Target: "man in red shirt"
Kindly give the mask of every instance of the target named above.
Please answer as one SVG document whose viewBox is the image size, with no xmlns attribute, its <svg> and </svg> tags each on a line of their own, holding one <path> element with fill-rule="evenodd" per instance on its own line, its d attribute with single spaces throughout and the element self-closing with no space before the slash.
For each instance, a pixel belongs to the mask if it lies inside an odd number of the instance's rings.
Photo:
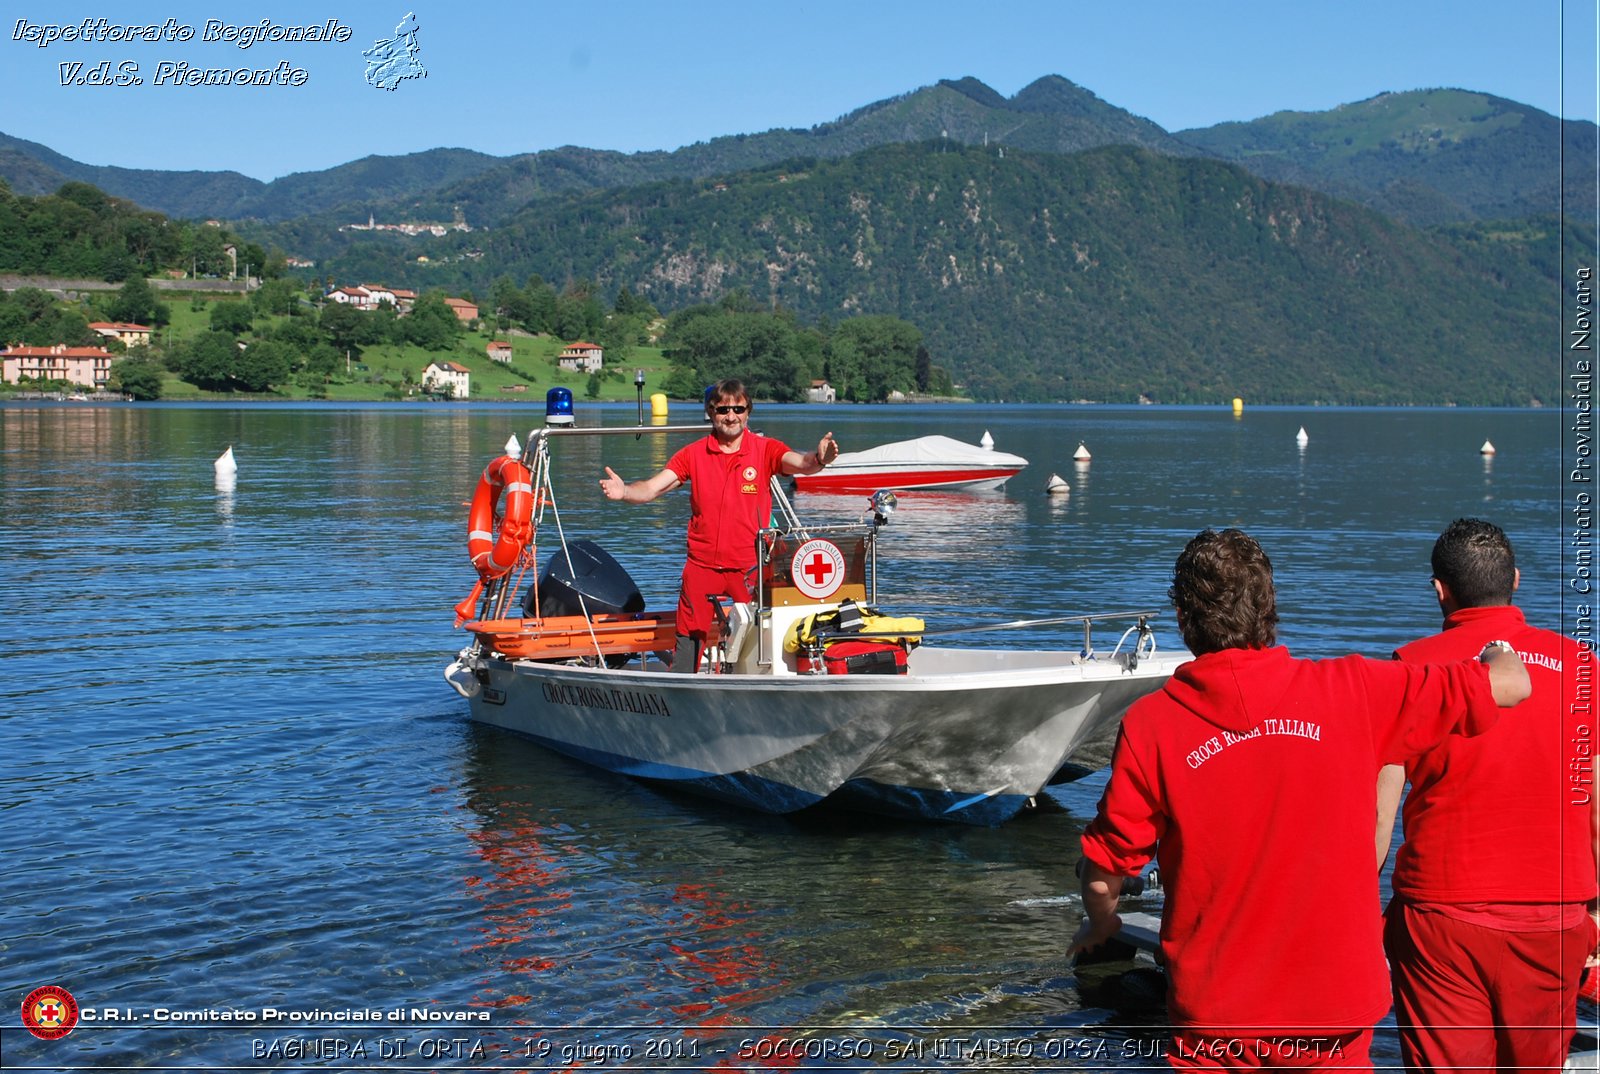
<svg viewBox="0 0 1600 1074">
<path fill-rule="evenodd" d="M 753 404 L 742 381 L 731 378 L 717 383 L 707 394 L 705 408 L 713 433 L 678 450 L 658 475 L 628 483 L 608 467 L 599 487 L 608 499 L 645 504 L 687 482 L 691 489 L 691 511 L 687 539 L 688 551 L 677 610 L 673 671 L 694 672 L 711 625 L 710 598 L 723 595 L 744 603 L 752 599 L 746 576 L 757 563 L 756 536 L 769 518 L 771 507 L 770 478 L 776 474 L 814 474 L 838 457 L 839 449 L 830 431 L 823 436 L 814 451 L 802 454 L 780 441 L 748 431 Z"/>
<path fill-rule="evenodd" d="M 1185 643 L 1194 654 L 1159 691 L 1134 703 L 1122 721 L 1104 796 L 1082 837 L 1084 918 L 1068 952 L 1093 949 L 1118 931 L 1117 899 L 1122 880 L 1157 858 L 1166 895 L 1160 938 L 1168 980 L 1168 1012 L 1174 1028 L 1168 1063 L 1182 1069 L 1367 1067 L 1372 1027 L 1391 1006 L 1382 948 L 1371 829 L 1376 807 L 1375 773 L 1383 762 L 1408 759 L 1454 730 L 1477 734 L 1495 724 L 1500 710 L 1528 696 L 1528 676 L 1516 654 L 1495 648 L 1452 664 L 1421 667 L 1353 656 L 1321 661 L 1298 659 L 1275 644 L 1277 617 L 1270 560 L 1248 534 L 1232 529 L 1199 533 L 1178 556 L 1169 593 Z"/>
<path fill-rule="evenodd" d="M 1511 598 L 1520 581 L 1511 544 L 1500 527 L 1479 519 L 1457 519 L 1438 537 L 1432 552 L 1433 587 L 1444 618 L 1443 631 L 1404 646 L 1395 655 L 1410 665 L 1458 659 L 1493 645 L 1508 644 L 1527 663 L 1533 694 L 1479 738 L 1449 737 L 1403 766 L 1386 768 L 1380 780 L 1379 850 L 1385 854 L 1402 779 L 1412 784 L 1403 809 L 1404 842 L 1397 854 L 1385 932 L 1403 1060 L 1413 1070 L 1510 1069 L 1560 1071 L 1575 1027 L 1577 991 L 1585 959 L 1594 952 L 1597 840 L 1593 771 L 1593 653 L 1567 636 L 1528 625 Z"/>
</svg>

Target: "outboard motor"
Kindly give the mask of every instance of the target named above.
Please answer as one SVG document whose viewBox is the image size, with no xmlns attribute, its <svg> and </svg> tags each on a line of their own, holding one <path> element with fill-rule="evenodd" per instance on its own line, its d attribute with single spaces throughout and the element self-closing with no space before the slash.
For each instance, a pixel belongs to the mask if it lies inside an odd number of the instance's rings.
<svg viewBox="0 0 1600 1074">
<path fill-rule="evenodd" d="M 646 603 L 634 581 L 615 559 L 591 539 L 568 542 L 565 553 L 558 548 L 540 573 L 537 589 L 530 587 L 524 595 L 523 606 L 524 617 L 576 616 L 595 613 L 628 614 L 642 612 Z M 533 604 L 536 592 L 539 602 Z"/>
</svg>

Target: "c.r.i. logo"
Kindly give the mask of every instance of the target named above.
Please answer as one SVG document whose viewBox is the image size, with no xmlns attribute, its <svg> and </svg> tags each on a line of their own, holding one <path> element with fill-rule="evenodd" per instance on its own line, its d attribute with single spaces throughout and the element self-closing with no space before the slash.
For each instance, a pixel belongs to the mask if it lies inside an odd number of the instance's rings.
<svg viewBox="0 0 1600 1074">
<path fill-rule="evenodd" d="M 794 585 L 802 593 L 815 600 L 825 600 L 836 592 L 845 581 L 845 560 L 837 546 L 825 539 L 815 538 L 802 544 L 791 559 L 791 578 Z"/>
<path fill-rule="evenodd" d="M 67 1036 L 73 1029 L 79 1020 L 79 1007 L 70 992 L 58 986 L 44 986 L 31 991 L 23 1001 L 21 1011 L 23 1024 L 34 1036 L 46 1040 L 54 1040 Z"/>
</svg>

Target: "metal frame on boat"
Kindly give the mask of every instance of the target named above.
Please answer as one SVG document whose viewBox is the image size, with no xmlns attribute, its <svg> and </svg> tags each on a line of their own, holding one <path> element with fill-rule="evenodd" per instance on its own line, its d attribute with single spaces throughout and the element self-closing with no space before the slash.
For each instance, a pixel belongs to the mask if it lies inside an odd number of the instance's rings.
<svg viewBox="0 0 1600 1074">
<path fill-rule="evenodd" d="M 539 614 L 540 599 L 518 600 L 532 555 L 500 577 L 486 577 L 456 612 L 473 640 L 446 669 L 446 679 L 469 703 L 472 720 L 513 731 L 608 771 L 651 780 L 765 812 L 785 813 L 827 802 L 903 817 L 995 825 L 1027 807 L 1083 745 L 1108 736 L 1132 701 L 1160 687 L 1188 654 L 1158 652 L 1148 610 L 930 629 L 924 621 L 875 617 L 877 536 L 892 509 L 893 496 L 875 496 L 870 517 L 843 525 L 805 525 L 775 482 L 776 523 L 761 531 L 754 603 L 725 607 L 698 674 L 672 674 L 662 657 L 673 647 L 675 613 L 593 607 L 576 581 L 576 614 Z M 551 566 L 528 581 L 535 588 L 574 563 L 550 479 L 551 441 L 568 435 L 705 433 L 704 426 L 542 429 L 533 432 L 519 458 L 531 476 L 534 532 L 553 525 L 559 541 Z M 954 647 L 940 642 L 956 632 L 1051 625 L 1081 626 L 1083 643 L 1060 651 Z M 1114 618 L 1126 626 L 1110 653 L 1095 652 L 1090 631 Z M 861 623 L 826 623 L 841 611 L 865 610 Z M 866 661 L 834 658 L 853 645 Z"/>
</svg>

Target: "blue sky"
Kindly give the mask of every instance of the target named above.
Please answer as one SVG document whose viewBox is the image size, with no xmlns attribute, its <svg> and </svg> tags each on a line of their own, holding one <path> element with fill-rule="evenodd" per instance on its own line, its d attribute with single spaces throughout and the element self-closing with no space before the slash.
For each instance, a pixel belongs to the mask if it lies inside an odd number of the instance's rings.
<svg viewBox="0 0 1600 1074">
<path fill-rule="evenodd" d="M 86 5 L 11 0 L 0 20 L 0 131 L 46 145 L 83 163 L 180 170 L 235 170 L 260 179 L 327 168 L 372 154 L 400 154 L 448 145 L 504 156 L 570 144 L 625 151 L 674 148 L 722 135 L 827 122 L 859 106 L 948 78 L 975 76 L 1007 96 L 1047 73 L 1062 75 L 1111 103 L 1175 131 L 1284 110 L 1322 110 L 1387 91 L 1451 86 L 1491 93 L 1576 119 L 1596 120 L 1597 0 L 1368 0 L 1292 5 L 1279 0 L 1013 0 L 980 15 L 980 4 L 948 1 L 794 0 L 784 3 L 499 2 L 446 4 L 430 0 L 378 0 L 366 3 L 143 3 Z M 412 11 L 427 77 L 386 92 L 366 84 L 363 50 L 385 37 Z M 173 24 L 194 28 L 194 41 L 35 43 L 28 28 L 103 19 L 112 24 Z M 260 42 L 248 48 L 200 39 L 212 18 L 233 25 L 321 26 L 333 18 L 352 32 L 348 42 Z M 155 85 L 161 62 L 204 68 L 298 68 L 302 85 L 240 86 Z M 135 64 L 143 85 L 62 85 L 61 64 Z"/>
</svg>

